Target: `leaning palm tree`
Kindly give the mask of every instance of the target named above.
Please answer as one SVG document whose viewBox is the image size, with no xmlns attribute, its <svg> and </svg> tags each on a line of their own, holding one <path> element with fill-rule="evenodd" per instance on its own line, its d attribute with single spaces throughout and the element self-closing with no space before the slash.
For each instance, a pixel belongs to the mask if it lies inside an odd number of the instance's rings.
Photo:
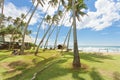
<svg viewBox="0 0 120 80">
<path fill-rule="evenodd" d="M 2 0 L 0 1 L 1 5 L 1 14 L 5 14 L 3 13 L 4 11 L 4 0 Z"/>
<path fill-rule="evenodd" d="M 61 30 L 64 19 L 64 18 L 66 14 L 66 12 L 62 13 L 65 15 L 62 16 L 61 23 L 58 23 L 61 25 L 56 27 L 59 29 L 57 31 L 55 40 L 54 44 L 54 48 L 52 49 L 55 49 L 57 45 L 57 42 L 60 31 Z"/>
<path fill-rule="evenodd" d="M 59 17 L 61 16 L 59 12 L 57 14 L 53 16 L 52 23 L 56 25 L 54 27 L 49 34 L 44 46 L 44 50 L 47 46 L 47 44 L 50 37 L 54 31 L 57 26 L 60 19 Z"/>
<path fill-rule="evenodd" d="M 44 16 L 39 25 L 38 29 L 35 40 L 33 49 L 35 49 L 35 44 L 36 44 L 39 33 L 41 27 L 44 21 L 47 14 L 48 9 L 49 11 L 50 6 L 54 6 L 55 8 L 56 4 L 57 6 L 58 0 L 51 0 L 47 3 L 49 4 L 46 11 L 45 12 Z"/>
<path fill-rule="evenodd" d="M 53 23 L 51 23 L 49 27 L 45 33 L 43 37 L 39 43 L 37 48 L 35 52 L 35 55 L 37 55 L 39 48 L 43 41 L 46 36 L 51 28 Z M 57 0 L 50 0 L 49 3 L 50 4 L 52 5 L 50 6 L 56 7 L 59 1 Z M 59 7 L 59 6 L 58 5 L 58 7 Z"/>
<path fill-rule="evenodd" d="M 45 33 L 42 38 L 37 47 L 36 52 L 35 50 L 35 55 L 39 54 L 38 53 L 39 48 L 43 42 L 45 38 L 50 30 L 53 24 L 53 19 L 50 23 L 50 25 Z"/>
<path fill-rule="evenodd" d="M 67 46 L 66 47 L 68 53 L 69 50 L 69 46 L 70 38 L 72 30 L 71 28 L 69 35 L 68 36 Z"/>
<path fill-rule="evenodd" d="M 29 24 L 35 12 L 36 11 L 39 4 L 38 1 L 29 19 L 24 29 L 23 35 L 22 38 L 22 45 L 20 50 L 20 54 L 23 54 L 24 52 L 25 45 L 24 44 L 25 35 Z"/>
<path fill-rule="evenodd" d="M 41 27 L 44 21 L 47 14 L 48 9 L 49 11 L 50 4 L 47 8 L 47 9 L 44 16 L 39 25 L 38 28 L 35 40 L 33 49 L 34 51 L 35 47 L 38 37 L 40 30 Z"/>
</svg>

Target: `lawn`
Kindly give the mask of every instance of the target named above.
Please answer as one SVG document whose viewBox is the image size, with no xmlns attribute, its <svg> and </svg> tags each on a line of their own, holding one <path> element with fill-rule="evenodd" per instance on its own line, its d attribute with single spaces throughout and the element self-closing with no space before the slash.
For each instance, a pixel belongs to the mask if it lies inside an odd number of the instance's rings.
<svg viewBox="0 0 120 80">
<path fill-rule="evenodd" d="M 0 51 L 0 80 L 31 80 L 36 72 L 37 72 L 36 77 L 34 80 L 72 80 L 120 80 L 120 55 L 104 55 L 92 53 L 80 53 L 82 68 L 80 69 L 74 69 L 72 66 L 72 62 L 73 54 L 70 52 L 64 52 L 62 56 L 60 54 L 58 51 L 50 50 L 44 51 L 46 52 L 40 51 L 40 52 L 38 56 L 35 56 L 31 53 L 34 51 L 28 51 L 26 52 L 30 54 L 15 56 L 13 54 L 12 56 L 10 51 L 9 51 L 4 50 Z"/>
</svg>

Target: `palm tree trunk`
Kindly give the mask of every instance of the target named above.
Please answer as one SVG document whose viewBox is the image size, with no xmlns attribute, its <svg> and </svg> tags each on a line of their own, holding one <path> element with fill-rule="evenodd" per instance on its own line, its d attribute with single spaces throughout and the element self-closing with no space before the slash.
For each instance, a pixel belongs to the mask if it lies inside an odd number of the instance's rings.
<svg viewBox="0 0 120 80">
<path fill-rule="evenodd" d="M 39 43 L 39 45 L 38 45 L 36 50 L 34 54 L 37 55 L 38 53 L 39 48 L 44 40 L 46 36 L 50 30 L 52 26 L 52 23 L 45 33 L 43 37 Z"/>
<path fill-rule="evenodd" d="M 2 8 L 1 11 L 2 9 L 1 14 L 4 14 L 4 0 L 2 2 Z"/>
<path fill-rule="evenodd" d="M 27 17 L 30 12 L 30 10 L 31 12 L 33 7 L 34 7 L 35 0 L 32 5 L 26 15 L 24 16 L 22 21 Z"/>
<path fill-rule="evenodd" d="M 75 10 L 75 5 L 74 7 L 75 1 L 76 0 L 72 0 L 72 4 L 73 18 L 73 39 L 74 43 L 73 41 L 74 45 L 74 53 L 73 66 L 73 67 L 77 68 L 75 67 L 81 67 L 79 54 L 78 49 L 77 36 L 76 23 Z"/>
<path fill-rule="evenodd" d="M 61 26 L 59 28 L 58 26 L 58 32 L 57 30 L 56 38 L 54 44 L 54 50 L 56 48 L 57 44 L 58 37 L 61 29 L 63 27 Z M 62 26 L 63 20 L 64 22 L 64 18 L 66 14 L 65 12 L 62 20 L 61 23 Z"/>
<path fill-rule="evenodd" d="M 29 24 L 37 8 L 39 4 L 38 2 L 34 9 L 27 23 L 25 27 L 24 32 L 22 36 L 22 44 L 20 52 L 20 54 L 23 54 L 24 52 L 24 48 L 25 46 L 24 41 L 26 32 Z"/>
<path fill-rule="evenodd" d="M 48 41 L 50 37 L 54 31 L 57 25 L 55 26 L 54 27 L 48 36 L 48 37 L 45 43 L 44 48 L 44 50 L 47 46 Z"/>
<path fill-rule="evenodd" d="M 2 2 L 1 14 L 3 17 L 4 13 L 3 14 L 4 11 L 4 0 Z M 0 22 L 0 26 L 1 26 L 3 19 L 1 19 Z"/>
<path fill-rule="evenodd" d="M 71 26 L 65 38 L 61 52 L 62 53 L 64 48 L 63 47 L 64 47 L 68 37 L 71 31 L 72 27 L 73 26 Z"/>
<path fill-rule="evenodd" d="M 72 27 L 71 25 L 71 29 L 70 32 L 68 36 L 67 47 L 66 46 L 67 49 L 67 53 L 69 51 L 69 47 L 68 49 L 69 45 L 70 38 Z"/>
<path fill-rule="evenodd" d="M 42 26 L 43 22 L 45 19 L 45 17 L 50 6 L 51 5 L 49 5 L 44 16 L 44 17 L 39 25 L 37 33 L 34 44 L 33 51 L 35 49 L 35 45 L 37 41 L 40 30 L 41 26 Z"/>
</svg>

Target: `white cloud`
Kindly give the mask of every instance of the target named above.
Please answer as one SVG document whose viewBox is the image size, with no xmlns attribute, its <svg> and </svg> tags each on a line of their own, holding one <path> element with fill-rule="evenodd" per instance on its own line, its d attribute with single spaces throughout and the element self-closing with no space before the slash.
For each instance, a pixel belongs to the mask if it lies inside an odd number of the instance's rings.
<svg viewBox="0 0 120 80">
<path fill-rule="evenodd" d="M 94 30 L 101 30 L 107 27 L 110 27 L 112 24 L 113 23 L 116 21 L 120 20 L 120 1 L 118 0 L 116 2 L 113 0 L 97 0 L 95 3 L 95 5 L 96 11 L 92 12 L 94 11 L 88 11 L 88 16 L 86 16 L 82 17 L 82 22 L 77 21 L 77 28 L 79 29 L 88 28 L 92 28 Z M 5 4 L 5 8 L 4 12 L 6 16 L 12 16 L 13 18 L 17 17 L 21 15 L 21 13 L 25 13 L 24 14 L 28 12 L 26 11 L 30 10 L 26 7 L 19 7 L 21 8 L 16 7 L 13 3 L 9 2 L 8 4 Z M 40 16 L 38 12 L 36 12 L 32 19 L 30 23 L 30 25 L 34 25 L 36 23 L 40 21 L 38 21 L 40 17 Z M 67 15 L 63 18 L 65 18 L 64 21 L 64 25 L 67 26 L 71 26 L 72 21 L 72 19 L 70 23 L 69 21 L 70 15 L 70 12 L 67 12 Z M 45 1 L 44 7 L 43 7 L 39 5 L 39 8 L 38 9 L 42 11 L 39 13 L 45 13 L 47 9 L 48 5 L 49 6 L 48 2 L 50 0 Z M 48 10 L 47 14 L 51 15 L 55 15 L 54 14 L 57 9 L 57 7 L 53 8 L 54 7 L 50 7 Z M 44 29 L 46 25 L 44 23 L 42 27 L 44 28 L 42 29 Z M 28 18 L 30 15 L 27 18 L 28 21 Z"/>
<path fill-rule="evenodd" d="M 10 3 L 5 4 L 4 12 L 5 16 L 10 16 L 14 18 L 21 16 L 22 12 L 24 14 L 26 14 L 29 9 L 26 7 L 19 7 L 21 8 L 16 7 L 13 3 L 9 2 Z M 37 22 L 40 17 L 38 13 L 36 12 L 31 20 L 30 25 L 34 25 L 36 22 L 37 24 Z M 25 21 L 27 21 L 29 19 L 30 15 L 31 14 L 29 14 Z"/>
<path fill-rule="evenodd" d="M 43 4 L 43 6 L 40 5 L 40 3 L 38 9 L 42 11 L 42 13 L 46 13 L 46 10 L 47 10 L 47 14 L 53 16 L 55 14 L 55 11 L 57 10 L 58 7 L 58 5 L 56 7 L 53 7 L 53 6 L 49 6 L 49 2 L 50 0 L 43 1 L 45 2 L 45 4 Z M 34 5 L 36 5 L 37 4 L 37 0 Z M 49 8 L 48 8 L 49 7 Z M 47 9 L 48 9 L 48 10 Z"/>
<path fill-rule="evenodd" d="M 120 19 L 120 1 L 115 2 L 114 0 L 98 0 L 95 2 L 95 6 L 96 10 L 95 12 L 91 11 L 88 11 L 88 16 L 86 16 L 82 17 L 82 21 L 81 22 L 77 21 L 77 28 L 79 29 L 88 28 L 92 28 L 94 30 L 101 30 L 107 27 L 110 27 L 112 24 L 113 23 L 116 21 L 119 21 Z M 69 20 L 69 16 L 64 17 L 67 19 L 65 19 L 66 21 L 64 25 L 67 26 L 71 26 L 67 24 L 69 24 L 72 23 L 67 20 Z"/>
</svg>

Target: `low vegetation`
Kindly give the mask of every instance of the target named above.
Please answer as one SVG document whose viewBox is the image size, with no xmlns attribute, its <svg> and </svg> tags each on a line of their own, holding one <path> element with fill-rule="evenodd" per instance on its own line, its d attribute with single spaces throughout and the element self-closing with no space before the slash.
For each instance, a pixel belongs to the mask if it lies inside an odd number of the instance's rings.
<svg viewBox="0 0 120 80">
<path fill-rule="evenodd" d="M 81 58 L 82 68 L 80 69 L 81 68 L 74 69 L 72 65 L 73 53 L 69 52 L 64 52 L 64 53 L 61 57 L 61 55 L 58 51 L 52 50 L 46 50 L 44 53 L 41 49 L 40 51 L 38 55 L 39 56 L 34 56 L 34 54 L 31 54 L 35 51 L 31 50 L 26 51 L 26 55 L 11 55 L 11 51 L 3 50 L 1 50 L 0 53 L 0 80 L 31 80 L 36 72 L 37 72 L 36 77 L 35 75 L 35 80 L 67 80 L 65 79 L 72 80 L 120 80 L 120 62 L 119 64 L 120 59 L 120 55 L 105 55 L 94 53 L 80 53 Z"/>
</svg>

